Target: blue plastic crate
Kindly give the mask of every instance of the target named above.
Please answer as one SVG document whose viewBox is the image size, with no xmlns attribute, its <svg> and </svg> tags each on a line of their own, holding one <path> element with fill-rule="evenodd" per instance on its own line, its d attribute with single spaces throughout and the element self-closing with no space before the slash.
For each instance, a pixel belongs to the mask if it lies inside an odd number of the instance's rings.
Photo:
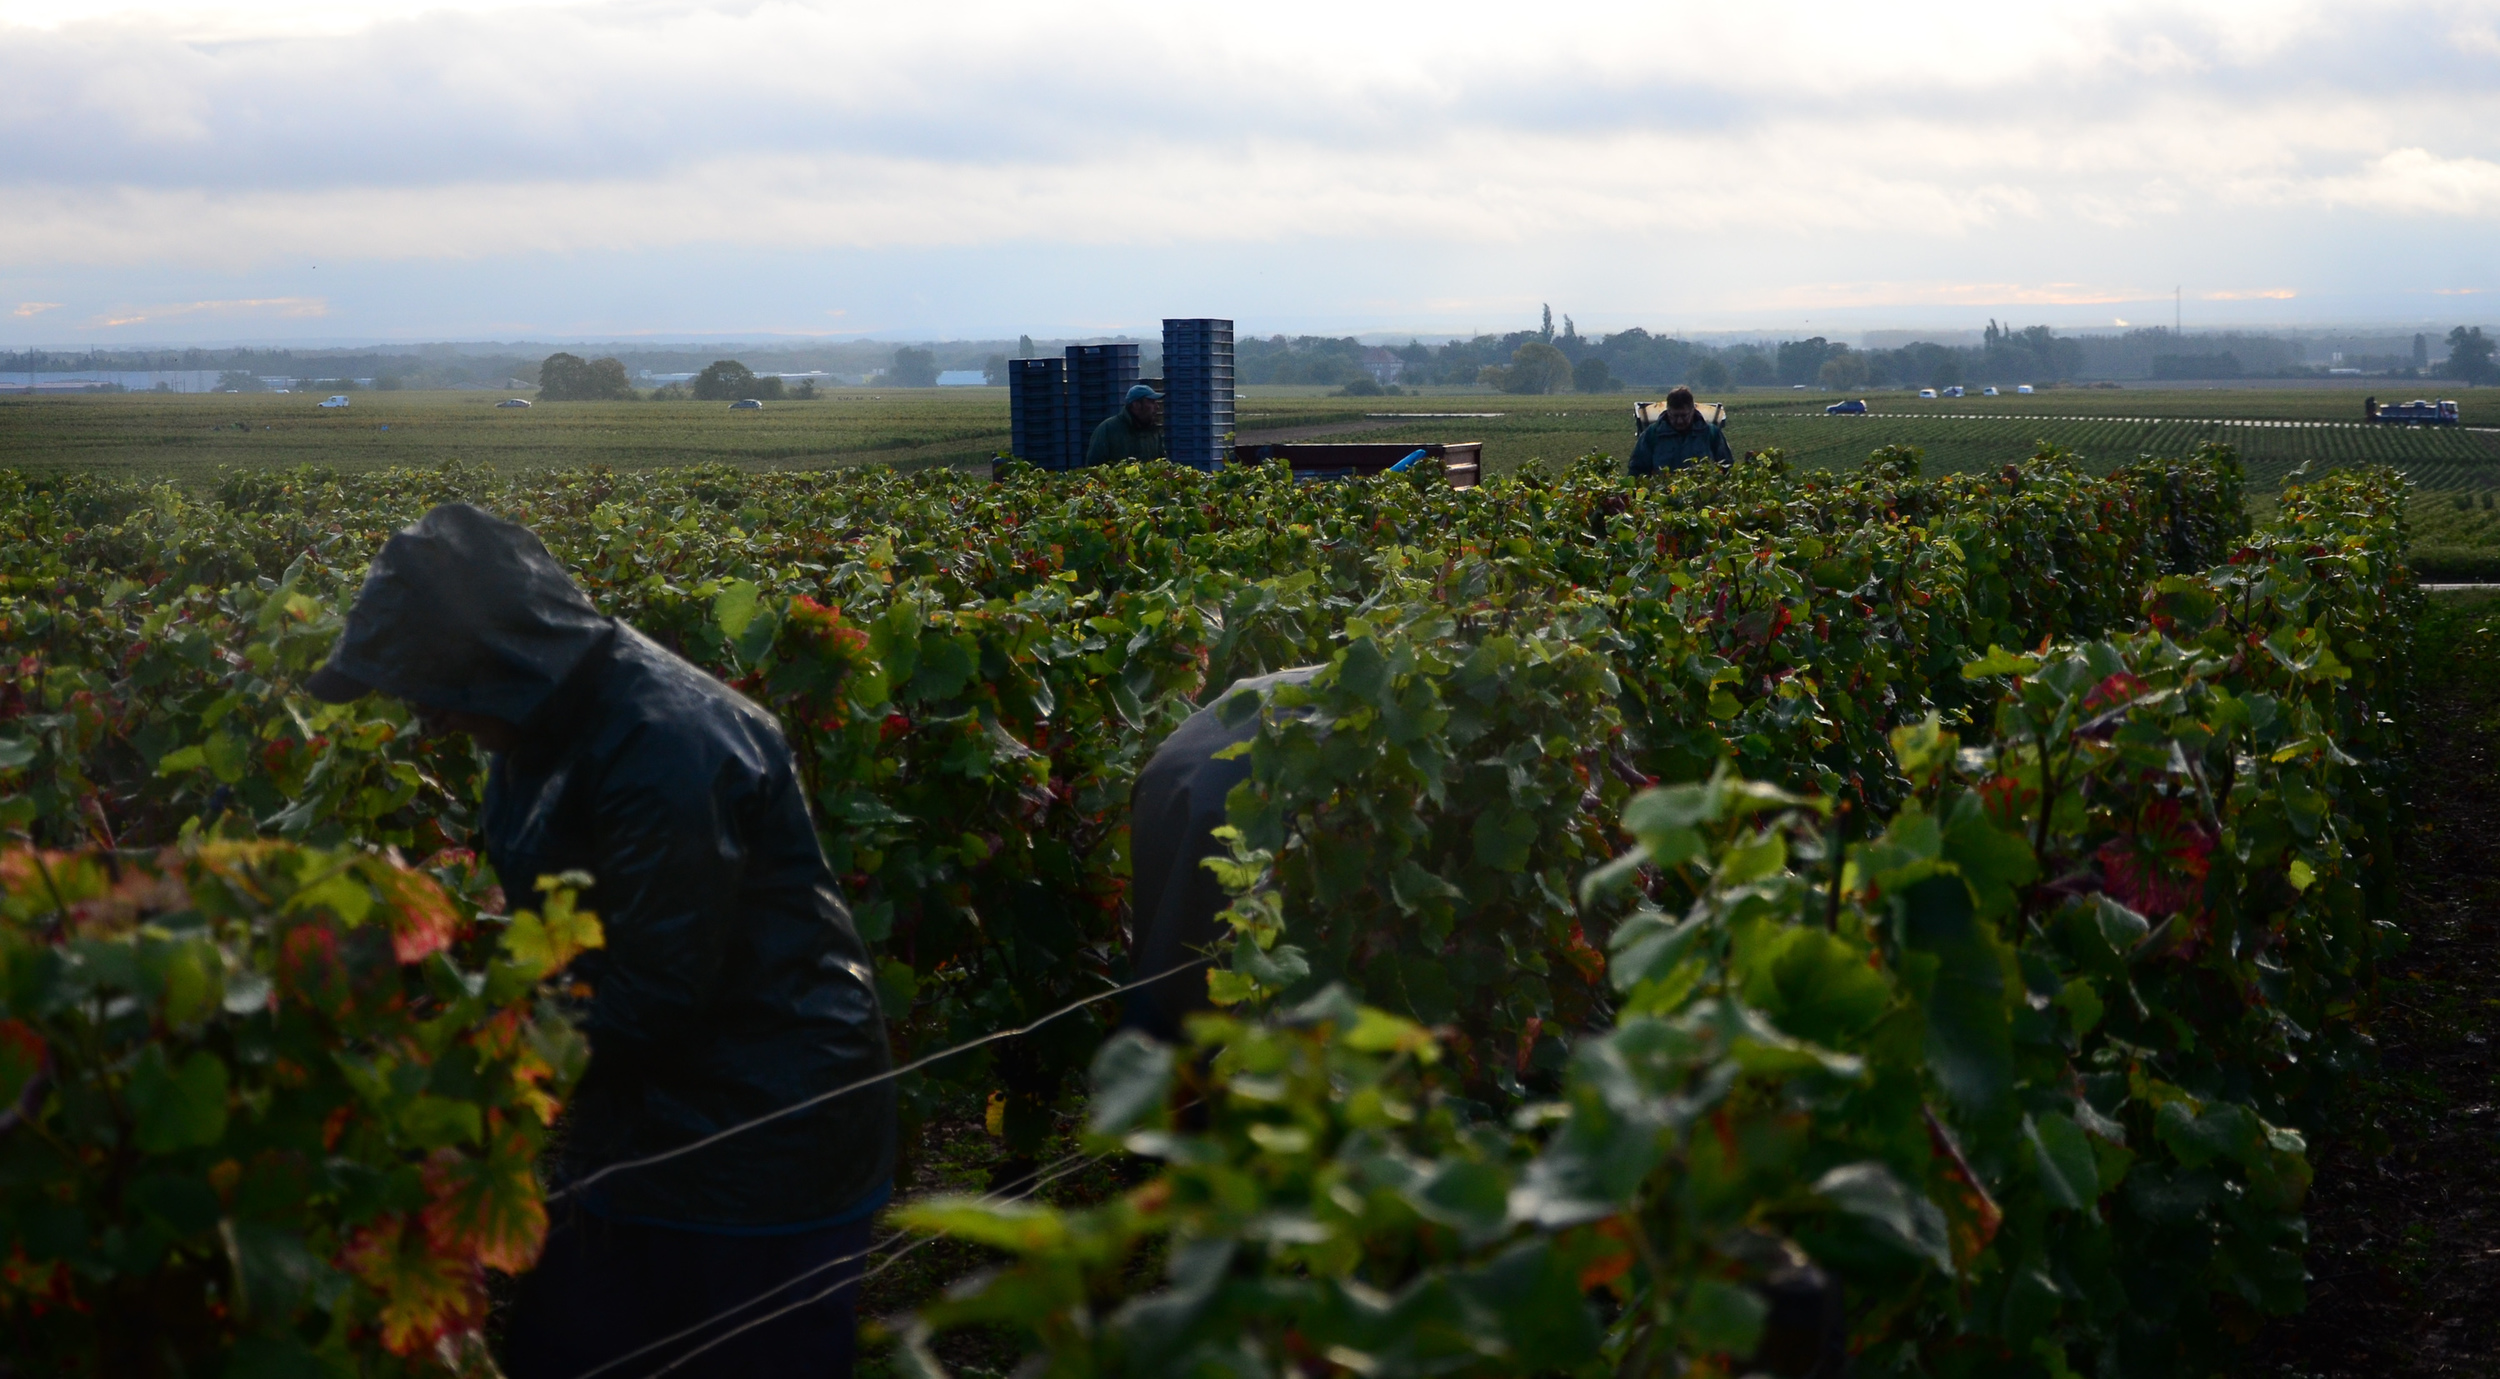
<svg viewBox="0 0 2500 1379">
<path fill-rule="evenodd" d="M 1066 360 L 1047 358 L 1009 360 L 1011 419 L 1010 451 L 1019 458 L 1046 469 L 1059 469 L 1068 463 L 1064 415 L 1066 408 Z"/>
</svg>

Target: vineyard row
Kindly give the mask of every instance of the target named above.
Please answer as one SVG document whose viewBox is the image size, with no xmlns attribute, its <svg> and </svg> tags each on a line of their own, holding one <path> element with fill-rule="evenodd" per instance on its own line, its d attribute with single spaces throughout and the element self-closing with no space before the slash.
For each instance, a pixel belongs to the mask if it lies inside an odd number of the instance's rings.
<svg viewBox="0 0 2500 1379">
<path fill-rule="evenodd" d="M 89 1279 L 198 1268 L 255 1231 L 355 1287 L 287 1295 L 328 1317 L 326 1347 L 414 1366 L 475 1322 L 475 1267 L 526 1264 L 542 1220 L 527 1165 L 580 1056 L 525 981 L 598 937 L 565 897 L 500 893 L 469 854 L 482 762 L 462 740 L 420 740 L 403 705 L 304 699 L 364 564 L 392 528 L 440 501 L 474 501 L 536 528 L 596 601 L 771 707 L 799 752 L 828 851 L 874 952 L 898 1058 L 967 1041 L 1125 980 L 1126 786 L 1162 734 L 1237 677 L 1325 662 L 1319 716 L 1262 736 L 1240 818 L 1243 944 L 1223 985 L 1238 997 L 1300 1001 L 1341 984 L 1395 1019 L 1434 1025 L 1460 1101 L 1487 1106 L 1565 1093 L 1636 1001 L 1626 956 L 1654 923 L 1625 895 L 1580 904 L 1579 881 L 1618 850 L 1612 823 L 1639 786 L 1725 771 L 1847 808 L 1836 826 L 1737 841 L 1726 784 L 1677 833 L 1626 822 L 1689 862 L 1741 843 L 1762 879 L 1827 835 L 1879 850 L 1921 810 L 1952 848 L 1996 846 L 1954 820 L 2148 767 L 2128 736 L 2074 777 L 2054 754 L 1971 781 L 1937 734 L 2005 728 L 2000 668 L 2107 729 L 2112 683 L 2194 680 L 2176 701 L 2211 719 L 2203 661 L 2141 632 L 2144 590 L 2191 642 L 2225 620 L 2291 678 L 2229 695 L 2257 732 L 2313 765 L 2374 740 L 2338 705 L 2383 703 L 2403 635 L 2382 608 L 2293 599 L 2303 560 L 2330 557 L 2380 585 L 2400 578 L 2383 486 L 2326 487 L 2327 512 L 2247 543 L 2237 460 L 2225 449 L 2091 477 L 2052 450 L 1986 475 L 1921 478 L 1916 451 L 1889 449 L 1853 475 L 1790 475 L 1775 453 L 1736 470 L 1633 485 L 1589 463 L 1454 492 L 1434 476 L 1303 486 L 1272 470 L 968 476 L 407 472 L 238 474 L 211 496 L 90 479 L 1 476 L 0 814 L 65 860 L 11 863 L 11 982 L 82 943 L 78 982 L 8 988 L 32 1048 L 63 1050 L 94 989 L 128 990 L 115 1057 L 81 1071 L 128 1096 L 140 1078 L 190 1119 L 165 1134 L 109 1117 L 80 1123 L 102 1162 L 149 1165 L 190 1208 L 151 1216 L 155 1254 L 114 1255 L 144 1203 L 69 1173 L 75 1221 L 11 1189 L 7 1228 L 36 1264 L 9 1315 Z M 942 1075 L 1006 1088 L 1009 1142 L 1029 1148 L 1104 1031 L 1071 1018 Z M 1830 887 L 1872 945 L 1902 878 Z M 2339 1038 L 2312 1009 L 2355 970 L 2340 951 L 2286 1007 L 2302 1030 Z M 2035 991 L 2029 969 L 1964 926 L 1949 959 L 1972 982 L 1993 962 Z M 1994 1146 L 2026 1092 L 1972 1085 L 1975 1140 Z M 2369 870 L 2321 853 L 2298 892 L 2356 897 Z M 2310 1086 L 2291 1077 L 2230 1103 L 2293 1124 Z M 280 1036 L 331 1055 L 309 1080 L 258 1053 Z M 207 890 L 225 896 L 207 933 L 158 920 Z M 2129 909 L 2150 930 L 2177 867 L 2161 863 Z M 2040 813 L 2047 832 L 2102 830 L 2089 800 Z M 2192 999 L 2165 986 L 2127 1038 L 2142 1040 Z M 228 1308 L 203 1345 L 271 1334 Z M 1653 905 L 1727 866 L 1648 879 Z M 2259 564 L 2242 584 L 2192 574 L 2238 554 Z M 2238 762 L 2229 731 L 2171 737 Z M 1895 1111 L 1924 1097 L 1915 1066 L 1888 1093 Z M 85 1314 L 53 1307 L 42 1326 L 75 1339 Z M 167 863 L 82 862 L 174 844 Z M 1962 854 L 1912 839 L 1932 876 Z M 413 1005 L 363 999 L 398 983 L 429 995 Z M 2036 664 L 1996 649 L 2080 644 Z M 2318 686 L 2358 676 L 2372 689 L 2346 700 Z"/>
</svg>

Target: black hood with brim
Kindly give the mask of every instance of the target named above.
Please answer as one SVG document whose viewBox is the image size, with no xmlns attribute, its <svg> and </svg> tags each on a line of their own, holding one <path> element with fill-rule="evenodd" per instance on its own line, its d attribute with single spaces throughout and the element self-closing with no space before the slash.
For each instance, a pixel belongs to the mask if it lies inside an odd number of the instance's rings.
<svg viewBox="0 0 2500 1379">
<path fill-rule="evenodd" d="M 306 685 L 311 694 L 328 702 L 345 702 L 375 689 L 427 709 L 484 714 L 516 724 L 526 724 L 584 658 L 613 634 L 613 624 L 599 612 L 533 532 L 465 504 L 444 504 L 393 535 L 373 562 L 328 662 Z"/>
</svg>

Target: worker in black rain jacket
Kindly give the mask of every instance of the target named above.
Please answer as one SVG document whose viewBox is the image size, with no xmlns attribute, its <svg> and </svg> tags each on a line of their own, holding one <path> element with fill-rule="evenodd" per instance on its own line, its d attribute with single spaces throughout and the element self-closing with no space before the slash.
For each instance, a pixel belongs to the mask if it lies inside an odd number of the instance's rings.
<svg viewBox="0 0 2500 1379">
<path fill-rule="evenodd" d="M 1732 465 L 1733 457 L 1722 427 L 1701 417 L 1689 388 L 1678 386 L 1668 393 L 1666 412 L 1641 432 L 1631 453 L 1627 472 L 1639 476 L 1681 469 L 1701 458 L 1725 467 Z"/>
<path fill-rule="evenodd" d="M 1092 433 L 1085 456 L 1086 467 L 1132 461 L 1164 459 L 1163 395 L 1142 382 L 1128 389 L 1122 408 L 1101 422 Z"/>
<path fill-rule="evenodd" d="M 483 816 L 486 851 L 509 897 L 525 905 L 539 876 L 585 870 L 606 944 L 576 960 L 591 1055 L 551 1177 L 558 1200 L 544 1257 L 519 1283 L 505 1332 L 503 1367 L 516 1379 L 566 1379 L 655 1342 L 630 1372 L 643 1373 L 721 1335 L 718 1325 L 677 1342 L 664 1340 L 819 1265 L 806 1294 L 843 1283 L 842 1258 L 865 1250 L 870 1217 L 888 1198 L 895 1151 L 891 1084 L 881 1082 L 662 1161 L 590 1178 L 609 1166 L 675 1150 L 887 1070 L 889 1053 L 868 955 L 824 860 L 790 747 L 771 715 L 622 622 L 602 616 L 529 530 L 455 503 L 394 534 L 371 566 L 328 663 L 306 688 L 333 703 L 378 690 L 411 704 L 428 733 L 464 732 L 493 754 Z M 708 1349 L 676 1375 L 848 1375 L 856 1337 L 848 1287 Z"/>
<path fill-rule="evenodd" d="M 1236 682 L 1207 707 L 1192 714 L 1161 743 L 1139 775 L 1132 793 L 1131 861 L 1132 873 L 1131 970 L 1141 978 L 1164 972 L 1209 951 L 1229 930 L 1216 918 L 1231 902 L 1205 861 L 1229 854 L 1212 832 L 1227 822 L 1226 800 L 1232 788 L 1250 778 L 1251 764 L 1247 755 L 1217 760 L 1216 752 L 1256 737 L 1261 719 L 1252 711 L 1228 725 L 1222 705 L 1243 692 L 1262 697 L 1277 684 L 1305 684 L 1322 669 L 1313 665 Z M 1209 1008 L 1205 967 L 1190 967 L 1130 993 L 1122 1023 L 1170 1042 L 1179 1039 L 1183 1019 L 1191 1012 Z"/>
</svg>

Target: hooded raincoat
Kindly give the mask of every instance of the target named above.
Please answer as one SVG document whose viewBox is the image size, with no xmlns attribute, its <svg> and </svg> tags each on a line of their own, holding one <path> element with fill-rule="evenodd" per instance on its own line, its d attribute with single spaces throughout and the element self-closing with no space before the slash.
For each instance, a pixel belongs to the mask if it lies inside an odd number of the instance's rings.
<svg viewBox="0 0 2500 1379">
<path fill-rule="evenodd" d="M 573 972 L 589 986 L 585 1025 L 594 1056 L 575 1094 L 556 1178 L 569 1182 L 617 1161 L 662 1153 L 887 1069 L 888 1050 L 869 959 L 822 854 L 790 747 L 770 714 L 621 622 L 601 616 L 532 533 L 466 505 L 444 505 L 393 536 L 372 565 L 340 641 L 310 689 L 327 699 L 378 689 L 425 708 L 486 714 L 521 726 L 523 744 L 493 760 L 483 817 L 487 852 L 508 893 L 521 902 L 537 877 L 578 868 L 595 879 L 586 900 L 603 921 L 606 945 L 577 959 Z M 581 1196 L 591 1210 L 620 1219 L 732 1233 L 776 1233 L 834 1224 L 875 1208 L 886 1196 L 895 1150 L 891 1083 L 882 1083 L 663 1162 L 608 1175 Z"/>
<path fill-rule="evenodd" d="M 1220 760 L 1215 753 L 1255 738 L 1261 723 L 1256 712 L 1228 725 L 1220 706 L 1241 693 L 1262 697 L 1279 683 L 1306 684 L 1323 668 L 1311 665 L 1238 681 L 1167 736 L 1138 776 L 1132 794 L 1132 971 L 1143 974 L 1161 973 L 1211 949 L 1225 930 L 1216 918 L 1231 902 L 1205 861 L 1229 855 L 1212 831 L 1227 822 L 1227 802 L 1231 789 L 1249 779 L 1252 767 L 1247 755 Z M 1122 1023 L 1167 1040 L 1178 1040 L 1186 1015 L 1210 1008 L 1205 971 L 1192 967 L 1141 987 L 1128 998 Z"/>
</svg>

